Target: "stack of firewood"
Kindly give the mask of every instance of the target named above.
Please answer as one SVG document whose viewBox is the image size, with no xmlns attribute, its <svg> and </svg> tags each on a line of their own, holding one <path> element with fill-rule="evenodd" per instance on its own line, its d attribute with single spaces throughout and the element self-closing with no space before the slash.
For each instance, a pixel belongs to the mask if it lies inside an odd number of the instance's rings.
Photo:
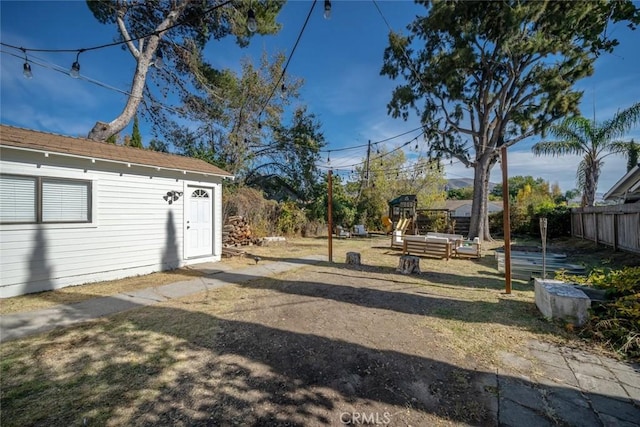
<svg viewBox="0 0 640 427">
<path fill-rule="evenodd" d="M 242 246 L 256 244 L 261 240 L 252 236 L 250 225 L 243 216 L 230 216 L 223 228 L 222 238 L 223 246 L 227 247 L 234 246 Z"/>
</svg>

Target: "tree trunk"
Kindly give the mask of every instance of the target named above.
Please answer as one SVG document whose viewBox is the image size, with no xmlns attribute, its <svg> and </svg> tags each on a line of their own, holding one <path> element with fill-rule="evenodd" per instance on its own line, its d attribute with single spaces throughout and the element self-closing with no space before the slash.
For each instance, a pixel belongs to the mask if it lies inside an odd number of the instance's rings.
<svg viewBox="0 0 640 427">
<path fill-rule="evenodd" d="M 402 274 L 420 274 L 420 270 L 419 263 L 420 259 L 416 256 L 406 255 L 399 258 L 399 264 L 396 271 Z"/>
<path fill-rule="evenodd" d="M 123 130 L 133 118 L 143 98 L 147 75 L 151 61 L 155 54 L 161 38 L 166 32 L 178 19 L 189 3 L 185 2 L 173 3 L 172 9 L 157 27 L 154 35 L 147 38 L 138 40 L 139 51 L 134 45 L 128 33 L 121 15 L 116 19 L 119 25 L 120 33 L 124 40 L 129 40 L 126 44 L 137 63 L 129 95 L 125 107 L 120 115 L 110 123 L 97 122 L 88 135 L 88 139 L 99 141 L 105 141 L 111 136 Z M 128 3 L 124 2 L 118 6 L 122 9 L 118 12 L 124 14 Z"/>
<path fill-rule="evenodd" d="M 120 132 L 126 127 L 135 115 L 142 98 L 151 57 L 158 43 L 157 37 L 155 40 L 155 47 L 150 46 L 142 52 L 137 60 L 137 65 L 131 87 L 131 93 L 123 110 L 117 118 L 108 123 L 98 121 L 91 130 L 88 135 L 88 139 L 105 142 L 111 136 Z M 149 45 L 152 44 L 150 40 Z"/>
<path fill-rule="evenodd" d="M 479 236 L 481 240 L 491 240 L 488 228 L 488 207 L 487 203 L 488 197 L 489 168 L 490 162 L 490 156 L 485 153 L 477 161 L 474 172 L 474 191 L 471 214 L 470 225 L 468 238 L 472 239 Z"/>
<path fill-rule="evenodd" d="M 585 172 L 585 185 L 583 197 L 583 206 L 595 206 L 595 197 L 597 189 L 597 184 L 599 177 L 600 170 L 596 164 L 595 166 L 587 166 L 588 169 Z"/>
<path fill-rule="evenodd" d="M 356 252 L 347 252 L 346 255 L 346 264 L 355 265 L 361 265 L 361 258 L 360 253 Z"/>
</svg>

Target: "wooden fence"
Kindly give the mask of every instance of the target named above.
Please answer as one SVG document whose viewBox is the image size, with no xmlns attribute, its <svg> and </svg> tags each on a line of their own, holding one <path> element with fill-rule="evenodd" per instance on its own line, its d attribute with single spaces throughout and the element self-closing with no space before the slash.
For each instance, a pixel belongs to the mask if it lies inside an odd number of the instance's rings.
<svg viewBox="0 0 640 427">
<path fill-rule="evenodd" d="M 611 246 L 616 250 L 620 250 L 640 253 L 640 203 L 630 204 L 576 208 L 571 209 L 571 224 L 572 236 L 587 239 L 605 245 Z"/>
</svg>

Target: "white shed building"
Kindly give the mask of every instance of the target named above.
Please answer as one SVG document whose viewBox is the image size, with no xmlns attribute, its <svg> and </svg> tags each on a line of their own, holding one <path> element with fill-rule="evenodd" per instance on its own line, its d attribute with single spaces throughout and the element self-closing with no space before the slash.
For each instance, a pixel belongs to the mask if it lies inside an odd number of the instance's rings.
<svg viewBox="0 0 640 427">
<path fill-rule="evenodd" d="M 222 180 L 233 176 L 223 170 L 200 160 L 169 154 L 0 125 L 0 297 L 8 297 L 97 281 L 110 280 L 175 268 L 195 263 L 220 260 L 222 248 Z"/>
</svg>

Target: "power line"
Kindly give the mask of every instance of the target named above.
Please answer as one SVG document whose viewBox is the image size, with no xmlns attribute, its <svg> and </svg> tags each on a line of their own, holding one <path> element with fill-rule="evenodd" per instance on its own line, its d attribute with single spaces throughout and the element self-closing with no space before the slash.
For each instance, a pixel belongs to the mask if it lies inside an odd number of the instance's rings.
<svg viewBox="0 0 640 427">
<path fill-rule="evenodd" d="M 395 139 L 408 134 L 414 132 L 418 130 L 422 130 L 424 128 L 421 126 L 416 128 L 415 128 L 397 135 L 381 140 L 365 144 L 362 144 L 354 146 L 350 146 L 341 148 L 333 149 L 319 150 L 319 152 L 337 152 L 351 150 L 366 147 L 370 144 L 375 145 Z"/>
</svg>

